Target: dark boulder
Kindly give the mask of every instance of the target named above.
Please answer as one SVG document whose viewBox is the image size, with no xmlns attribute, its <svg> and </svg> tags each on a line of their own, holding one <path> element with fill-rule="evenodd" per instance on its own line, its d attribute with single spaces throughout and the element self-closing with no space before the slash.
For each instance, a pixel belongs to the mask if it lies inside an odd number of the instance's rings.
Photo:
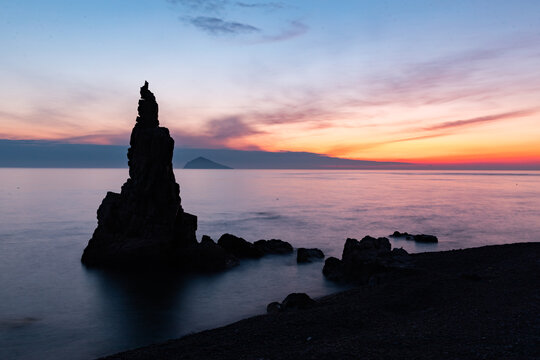
<svg viewBox="0 0 540 360">
<path fill-rule="evenodd" d="M 261 240 L 255 241 L 253 245 L 264 254 L 288 254 L 293 252 L 293 246 L 287 242 L 277 239 L 272 239 L 270 240 Z"/>
<path fill-rule="evenodd" d="M 188 269 L 203 272 L 215 272 L 228 269 L 238 265 L 239 261 L 237 258 L 226 251 L 212 240 L 209 236 L 203 235 L 201 242 L 199 244 L 186 248 L 184 252 L 184 262 Z"/>
<path fill-rule="evenodd" d="M 317 302 L 304 293 L 291 293 L 284 299 L 281 305 L 284 311 L 300 309 L 306 309 L 312 307 Z"/>
<path fill-rule="evenodd" d="M 98 226 L 83 253 L 81 261 L 88 266 L 111 267 L 131 267 L 140 268 L 164 265 L 179 265 L 185 249 L 196 244 L 197 217 L 187 213 L 182 209 L 178 186 L 173 172 L 172 161 L 174 142 L 167 128 L 159 127 L 158 114 L 158 105 L 152 92 L 149 91 L 147 81 L 141 88 L 137 119 L 131 135 L 128 153 L 129 177 L 121 189 L 121 194 L 108 192 L 97 212 Z"/>
<path fill-rule="evenodd" d="M 436 236 L 432 235 L 419 234 L 413 236 L 414 240 L 414 241 L 418 242 L 427 243 L 436 243 L 438 242 L 438 238 Z"/>
<path fill-rule="evenodd" d="M 345 262 L 350 262 L 358 260 L 372 260 L 379 256 L 391 252 L 391 245 L 388 239 L 384 237 L 374 238 L 370 236 L 366 236 L 360 241 L 351 238 L 347 238 L 342 255 L 342 260 Z"/>
<path fill-rule="evenodd" d="M 334 281 L 349 281 L 365 283 L 374 275 L 392 270 L 408 268 L 411 264 L 409 255 L 403 248 L 391 250 L 391 245 L 388 239 L 383 237 L 379 238 L 374 238 L 370 236 L 366 236 L 360 241 L 350 238 L 346 240 L 341 261 L 335 258 L 331 258 L 326 261 L 323 269 L 323 273 L 327 279 Z"/>
<path fill-rule="evenodd" d="M 343 262 L 335 257 L 330 257 L 325 260 L 323 271 L 323 275 L 329 280 L 338 282 L 344 280 L 344 275 Z"/>
<path fill-rule="evenodd" d="M 402 233 L 398 232 L 400 231 L 395 231 L 391 236 L 390 234 L 391 237 L 398 238 L 405 237 L 406 240 L 409 240 L 424 243 L 436 243 L 438 242 L 438 238 L 436 236 L 423 234 L 413 235 L 406 232 Z"/>
<path fill-rule="evenodd" d="M 273 302 L 267 305 L 267 313 L 276 313 L 286 311 L 292 311 L 302 309 L 307 309 L 313 307 L 317 302 L 304 293 L 291 293 L 283 300 L 281 304 L 278 302 Z"/>
<path fill-rule="evenodd" d="M 319 259 L 324 259 L 325 256 L 323 252 L 319 249 L 315 248 L 298 248 L 297 251 L 297 263 L 310 263 L 314 260 Z"/>
<path fill-rule="evenodd" d="M 203 246 L 212 246 L 217 245 L 213 239 L 209 236 L 207 235 L 203 235 L 200 244 Z"/>
<path fill-rule="evenodd" d="M 412 236 L 406 232 L 400 233 L 402 232 L 397 231 L 393 231 L 395 232 L 390 236 L 395 237 L 407 237 Z"/>
<path fill-rule="evenodd" d="M 282 311 L 282 307 L 280 303 L 278 302 L 273 302 L 267 305 L 267 313 L 271 314 L 278 313 Z"/>
<path fill-rule="evenodd" d="M 384 270 L 385 265 L 381 262 L 390 254 L 391 248 L 390 241 L 386 238 L 374 238 L 370 236 L 366 236 L 360 241 L 350 238 L 346 240 L 342 256 L 342 259 L 345 275 L 351 278 L 365 280 L 373 274 Z"/>
<path fill-rule="evenodd" d="M 226 251 L 239 258 L 261 258 L 264 254 L 262 251 L 249 242 L 244 239 L 231 234 L 226 233 L 222 235 L 218 241 L 218 245 L 222 247 Z"/>
</svg>

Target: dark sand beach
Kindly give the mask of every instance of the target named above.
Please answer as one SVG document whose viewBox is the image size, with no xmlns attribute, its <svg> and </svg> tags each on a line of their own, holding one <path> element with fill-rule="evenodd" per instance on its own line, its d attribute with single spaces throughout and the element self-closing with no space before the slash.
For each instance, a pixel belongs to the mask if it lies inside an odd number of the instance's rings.
<svg viewBox="0 0 540 360">
<path fill-rule="evenodd" d="M 376 282 L 322 298 L 310 309 L 256 316 L 227 326 L 190 335 L 174 340 L 113 355 L 105 359 L 523 359 L 540 359 L 540 242 L 489 246 L 460 250 L 413 254 L 415 266 L 413 271 L 388 274 Z"/>
</svg>

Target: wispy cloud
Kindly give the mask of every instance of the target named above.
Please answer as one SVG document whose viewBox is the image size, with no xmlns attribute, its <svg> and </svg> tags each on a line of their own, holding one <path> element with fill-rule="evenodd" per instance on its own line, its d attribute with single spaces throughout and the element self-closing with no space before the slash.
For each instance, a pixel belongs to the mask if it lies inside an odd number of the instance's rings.
<svg viewBox="0 0 540 360">
<path fill-rule="evenodd" d="M 298 21 L 291 21 L 287 27 L 283 29 L 280 33 L 273 35 L 266 35 L 262 36 L 262 39 L 258 42 L 272 42 L 283 41 L 300 36 L 306 33 L 309 29 L 309 27 L 303 23 Z"/>
<path fill-rule="evenodd" d="M 428 61 L 411 63 L 400 68 L 399 72 L 373 75 L 358 82 L 370 84 L 366 89 L 352 96 L 348 96 L 347 105 L 352 106 L 377 106 L 398 105 L 409 106 L 438 105 L 498 92 L 503 90 L 482 82 L 477 84 L 475 77 L 485 70 L 485 65 L 491 61 L 495 61 L 505 54 L 506 49 L 482 49 L 480 50 L 467 51 L 447 56 L 442 56 Z"/>
<path fill-rule="evenodd" d="M 407 65 L 400 73 L 393 75 L 372 75 L 366 78 L 359 78 L 353 74 L 337 84 L 327 84 L 323 87 L 306 89 L 301 87 L 282 89 L 276 93 L 287 94 L 280 97 L 270 94 L 264 97 L 266 104 L 274 103 L 273 109 L 265 111 L 256 111 L 246 115 L 256 123 L 269 124 L 332 122 L 339 127 L 339 120 L 345 118 L 356 118 L 359 127 L 372 124 L 373 115 L 378 113 L 387 106 L 415 106 L 438 105 L 459 100 L 474 99 L 505 90 L 482 85 L 473 86 L 467 79 L 473 76 L 475 69 L 480 67 L 479 59 L 489 59 L 488 52 L 469 54 L 460 54 L 452 57 L 435 59 L 428 62 Z"/>
<path fill-rule="evenodd" d="M 56 141 L 64 143 L 69 143 L 82 144 L 80 143 L 89 144 L 112 145 L 125 145 L 129 144 L 130 137 L 129 132 L 116 133 L 108 132 L 94 132 L 94 133 L 81 136 L 65 137 L 57 139 Z"/>
<path fill-rule="evenodd" d="M 323 151 L 324 154 L 330 154 L 333 156 L 346 156 L 352 153 L 355 153 L 373 148 L 374 148 L 379 146 L 383 144 L 379 142 L 366 142 L 362 143 L 346 144 L 336 146 L 332 146 L 328 148 Z"/>
<path fill-rule="evenodd" d="M 230 0 L 167 0 L 169 3 L 181 5 L 187 8 L 192 10 L 196 10 L 208 12 L 218 12 L 225 9 L 230 4 Z"/>
<path fill-rule="evenodd" d="M 452 121 L 445 122 L 428 127 L 426 127 L 423 129 L 427 131 L 440 130 L 445 130 L 454 128 L 474 125 L 482 123 L 485 123 L 528 116 L 535 113 L 539 110 L 530 109 L 525 110 L 521 110 L 517 111 L 472 118 L 460 120 Z"/>
<path fill-rule="evenodd" d="M 248 115 L 252 119 L 253 119 L 259 123 L 270 124 L 286 124 L 302 122 L 311 122 L 319 120 L 331 120 L 335 112 L 330 112 L 323 107 L 313 106 L 306 106 L 304 103 L 297 106 L 286 106 L 265 112 L 254 112 Z"/>
<path fill-rule="evenodd" d="M 189 24 L 206 33 L 212 35 L 233 35 L 259 33 L 259 37 L 250 43 L 255 44 L 282 41 L 301 36 L 309 30 L 308 26 L 299 21 L 290 21 L 276 20 L 275 24 L 281 24 L 281 30 L 275 30 L 274 34 L 258 25 L 252 23 L 261 21 L 262 17 L 267 17 L 275 11 L 287 9 L 292 9 L 283 2 L 252 1 L 210 0 L 206 1 L 202 0 L 166 0 L 170 3 L 181 6 L 184 13 L 180 19 L 185 23 Z M 232 21 L 228 19 L 235 17 L 243 20 Z"/>
<path fill-rule="evenodd" d="M 231 116 L 223 118 L 214 119 L 208 122 L 206 128 L 206 133 L 210 136 L 216 139 L 226 140 L 238 138 L 262 133 L 247 123 L 243 121 L 240 117 Z"/>
<path fill-rule="evenodd" d="M 251 101 L 255 103 L 262 101 L 268 106 L 266 111 L 254 111 L 245 115 L 255 124 L 276 124 L 303 123 L 315 125 L 319 122 L 340 127 L 347 126 L 340 121 L 347 118 L 347 125 L 353 118 L 358 127 L 377 126 L 376 117 L 384 114 L 387 108 L 437 108 L 442 105 L 453 104 L 458 105 L 467 104 L 468 110 L 492 99 L 502 99 L 513 96 L 517 85 L 522 92 L 529 85 L 525 82 L 517 83 L 506 75 L 513 73 L 499 66 L 502 60 L 514 57 L 516 52 L 527 51 L 536 44 L 531 40 L 512 41 L 508 40 L 483 49 L 463 51 L 434 58 L 429 60 L 402 65 L 390 73 L 382 73 L 362 76 L 354 73 L 333 83 L 326 83 L 323 87 L 316 84 L 306 84 L 295 88 L 288 85 Z M 410 130 L 413 135 L 421 134 L 425 131 L 448 130 L 453 127 L 461 127 L 529 115 L 531 110 L 521 110 L 514 112 L 502 112 L 496 114 L 437 123 L 429 126 L 421 126 L 430 119 L 424 118 L 410 119 L 406 113 L 402 114 L 405 118 L 393 120 L 393 125 L 399 122 L 400 127 L 413 126 Z M 497 76 L 493 76 L 493 71 L 497 71 Z"/>
<path fill-rule="evenodd" d="M 230 35 L 250 33 L 260 32 L 260 29 L 254 26 L 247 24 L 237 22 L 227 21 L 220 18 L 212 17 L 198 16 L 200 17 L 191 18 L 188 20 L 190 24 L 210 34 L 215 35 Z"/>
<path fill-rule="evenodd" d="M 174 137 L 177 146 L 190 147 L 219 148 L 227 148 L 232 147 L 246 149 L 260 149 L 257 145 L 250 142 L 249 137 L 255 135 L 264 134 L 264 132 L 257 129 L 238 116 L 227 116 L 227 117 L 211 119 L 205 125 L 202 130 L 171 129 L 172 136 Z"/>
<path fill-rule="evenodd" d="M 54 107 L 48 106 L 38 106 L 31 108 L 23 113 L 19 113 L 10 111 L 6 111 L 0 110 L 0 118 L 6 122 L 15 120 L 24 124 L 28 123 L 32 125 L 37 125 L 46 122 L 53 122 L 59 127 L 65 127 L 73 125 L 77 125 L 69 121 L 69 115 L 65 112 L 61 111 Z"/>
<path fill-rule="evenodd" d="M 262 9 L 276 10 L 285 8 L 287 6 L 282 2 L 247 2 L 224 0 L 167 0 L 169 3 L 181 5 L 187 8 L 194 10 L 217 12 L 228 8 L 237 7 L 241 8 Z"/>
<path fill-rule="evenodd" d="M 370 103 L 374 105 L 383 106 L 391 104 L 398 104 L 408 106 L 437 105 L 465 99 L 485 99 L 490 97 L 503 95 L 514 90 L 504 86 L 495 86 L 508 80 L 505 76 L 509 70 L 504 68 L 505 60 L 514 59 L 516 55 L 522 52 L 529 52 L 537 47 L 540 40 L 538 36 L 518 37 L 511 37 L 482 48 L 477 48 L 440 56 L 426 61 L 410 63 L 399 68 L 399 72 L 375 75 L 363 81 L 372 84 L 365 93 L 355 98 L 351 98 L 351 105 Z M 524 56 L 539 57 L 532 53 Z"/>
<path fill-rule="evenodd" d="M 452 135 L 456 134 L 457 129 L 464 127 L 491 122 L 506 120 L 511 120 L 516 118 L 528 116 L 537 113 L 538 109 L 526 109 L 516 111 L 489 115 L 467 119 L 446 122 L 428 127 L 417 129 L 412 129 L 411 132 L 419 134 L 408 137 L 397 138 L 374 142 L 370 142 L 355 144 L 347 144 L 329 148 L 326 152 L 333 154 L 348 154 L 365 150 L 381 146 L 395 143 L 422 140 L 435 138 Z"/>
<path fill-rule="evenodd" d="M 171 129 L 172 136 L 175 140 L 176 146 L 189 147 L 222 148 L 228 148 L 231 141 L 237 141 L 252 135 L 262 134 L 263 132 L 256 129 L 238 117 L 229 117 L 209 120 L 201 131 L 180 129 Z M 111 145 L 125 145 L 129 143 L 129 132 L 120 132 L 116 133 L 103 131 L 104 132 L 94 132 L 81 136 L 59 137 L 55 140 L 65 143 L 81 143 Z M 247 143 L 242 147 L 246 149 L 253 149 L 258 148 L 256 145 Z M 246 143 L 241 141 L 240 144 Z"/>
<path fill-rule="evenodd" d="M 260 3 L 254 2 L 249 3 L 245 2 L 235 2 L 235 5 L 239 7 L 248 8 L 254 8 L 273 9 L 271 10 L 285 8 L 285 4 L 278 2 L 264 2 Z"/>
<path fill-rule="evenodd" d="M 258 129 L 250 123 L 244 120 L 244 116 L 229 116 L 209 120 L 201 131 L 190 130 L 170 129 L 178 146 L 189 147 L 224 148 L 232 147 L 246 149 L 259 149 L 259 147 L 248 140 L 250 136 L 266 134 L 266 132 Z M 534 114 L 539 111 L 531 108 L 517 111 L 489 115 L 467 119 L 451 121 L 427 127 L 411 129 L 410 132 L 418 134 L 407 137 L 392 138 L 380 141 L 368 141 L 351 144 L 344 144 L 326 149 L 323 153 L 338 155 L 345 155 L 374 148 L 385 145 L 396 143 L 422 140 L 452 135 L 460 128 L 480 124 L 498 121 L 509 120 Z M 118 144 L 127 144 L 129 137 L 129 133 L 95 132 L 84 136 L 64 137 L 57 138 L 60 142 L 79 143 Z M 315 127 L 326 128 L 341 126 L 333 122 L 315 123 Z M 266 119 L 271 122 L 280 120 L 277 119 Z"/>
</svg>

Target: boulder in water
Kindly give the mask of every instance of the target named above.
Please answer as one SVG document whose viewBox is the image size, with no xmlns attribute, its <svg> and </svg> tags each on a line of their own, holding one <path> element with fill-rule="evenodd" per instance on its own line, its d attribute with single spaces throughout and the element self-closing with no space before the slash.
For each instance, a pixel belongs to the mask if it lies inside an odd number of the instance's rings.
<svg viewBox="0 0 540 360">
<path fill-rule="evenodd" d="M 406 232 L 400 233 L 402 232 L 396 231 L 391 235 L 389 236 L 396 238 L 401 238 L 405 236 L 406 240 L 410 240 L 423 243 L 436 243 L 438 242 L 438 238 L 436 236 L 432 235 L 421 234 L 413 235 Z"/>
<path fill-rule="evenodd" d="M 239 264 L 239 260 L 220 246 L 212 239 L 208 235 L 203 235 L 201 242 L 197 244 L 187 247 L 183 253 L 182 259 L 188 269 L 201 272 L 216 272 L 226 270 Z"/>
<path fill-rule="evenodd" d="M 374 238 L 370 236 L 366 236 L 360 241 L 350 238 L 346 240 L 341 260 L 334 258 L 327 259 L 323 268 L 323 273 L 326 278 L 333 281 L 345 282 L 349 281 L 367 283 L 370 278 L 374 275 L 392 270 L 401 269 L 405 269 L 411 267 L 411 263 L 410 256 L 403 248 L 391 250 L 391 244 L 387 238 Z"/>
<path fill-rule="evenodd" d="M 265 254 L 289 254 L 294 251 L 292 246 L 290 243 L 277 239 L 273 239 L 269 240 L 259 240 L 254 242 L 254 246 Z"/>
<path fill-rule="evenodd" d="M 298 248 L 297 251 L 297 263 L 310 263 L 314 260 L 320 259 L 324 259 L 324 254 L 321 249 L 313 248 Z"/>
<path fill-rule="evenodd" d="M 427 243 L 436 243 L 438 242 L 438 238 L 436 236 L 432 235 L 423 234 L 419 234 L 413 236 L 414 241 L 418 242 Z"/>
<path fill-rule="evenodd" d="M 233 255 L 239 258 L 260 258 L 265 255 L 261 250 L 256 247 L 251 243 L 240 237 L 227 233 L 222 235 L 218 241 L 218 245 Z"/>
</svg>

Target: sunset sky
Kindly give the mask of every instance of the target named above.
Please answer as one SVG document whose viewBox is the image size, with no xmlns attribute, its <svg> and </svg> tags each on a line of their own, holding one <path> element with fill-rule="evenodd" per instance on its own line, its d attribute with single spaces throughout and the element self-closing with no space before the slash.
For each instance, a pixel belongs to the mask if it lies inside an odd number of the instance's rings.
<svg viewBox="0 0 540 360">
<path fill-rule="evenodd" d="M 74 143 L 127 144 L 136 115 L 139 87 L 148 80 L 160 106 L 160 123 L 170 129 L 177 146 L 186 147 L 305 151 L 354 159 L 435 163 L 517 163 L 540 164 L 540 1 L 426 0 L 306 0 L 302 1 L 166 0 L 29 1 L 5 1 L 0 12 L 0 79 L 0 139 L 40 139 Z"/>
</svg>

